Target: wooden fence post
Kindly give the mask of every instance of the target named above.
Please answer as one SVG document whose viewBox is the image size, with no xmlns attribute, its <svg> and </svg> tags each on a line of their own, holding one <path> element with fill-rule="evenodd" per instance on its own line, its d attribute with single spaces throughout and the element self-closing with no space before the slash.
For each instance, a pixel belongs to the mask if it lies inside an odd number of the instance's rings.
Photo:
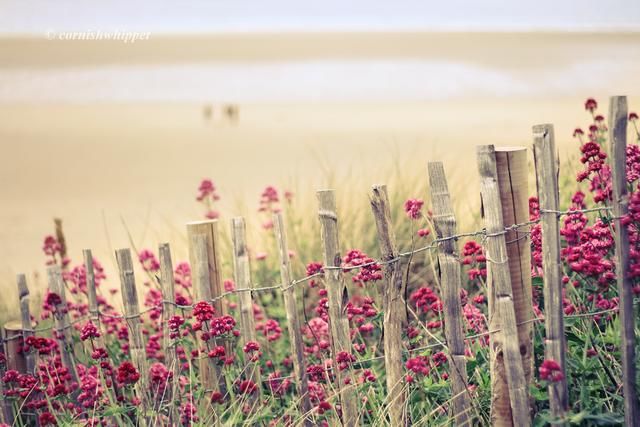
<svg viewBox="0 0 640 427">
<path fill-rule="evenodd" d="M 300 407 L 305 417 L 304 425 L 308 426 L 312 425 L 312 421 L 309 419 L 308 415 L 312 409 L 309 397 L 308 386 L 308 380 L 304 355 L 303 343 L 296 295 L 294 286 L 292 284 L 292 274 L 290 261 L 285 223 L 282 213 L 278 212 L 273 217 L 275 234 L 280 256 L 280 272 L 282 285 L 284 289 L 283 293 L 287 320 L 287 325 L 290 337 L 290 341 L 297 391 L 300 398 Z"/>
<path fill-rule="evenodd" d="M 461 296 L 462 286 L 462 277 L 460 260 L 457 253 L 457 240 L 452 238 L 457 232 L 457 224 L 450 197 L 444 168 L 441 162 L 428 162 L 429 183 L 432 202 L 434 226 L 438 239 L 448 239 L 440 242 L 438 246 L 438 261 L 440 269 L 440 283 L 443 299 L 444 328 L 449 357 L 453 398 L 453 417 L 457 426 L 471 425 L 470 414 L 470 396 L 467 387 L 467 376 Z"/>
<path fill-rule="evenodd" d="M 545 325 L 545 358 L 553 360 L 560 365 L 564 378 L 559 381 L 550 382 L 548 388 L 551 411 L 554 418 L 562 419 L 568 409 L 568 394 L 566 376 L 566 363 L 565 358 L 566 346 L 564 325 L 562 270 L 560 254 L 560 234 L 557 211 L 559 211 L 559 191 L 558 176 L 559 164 L 555 145 L 553 124 L 541 124 L 533 127 L 535 169 L 536 173 L 537 192 L 541 211 L 540 215 L 541 221 L 544 289 Z"/>
<path fill-rule="evenodd" d="M 86 248 L 83 252 L 84 263 L 86 274 L 86 284 L 87 288 L 89 319 L 98 329 L 100 331 L 102 331 L 101 327 L 100 316 L 97 299 L 97 293 L 93 260 L 92 251 Z M 99 347 L 104 347 L 104 340 L 101 332 L 101 336 L 96 339 L 97 343 Z"/>
<path fill-rule="evenodd" d="M 140 373 L 140 380 L 136 383 L 135 388 L 136 393 L 141 400 L 144 408 L 148 408 L 148 370 L 145 345 L 142 332 L 140 325 L 141 321 L 138 298 L 135 282 L 135 278 L 130 249 L 120 249 L 116 251 L 116 258 L 119 271 L 121 286 L 121 291 L 124 308 L 125 320 L 128 329 L 129 343 L 129 352 L 131 360 Z"/>
<path fill-rule="evenodd" d="M 532 321 L 535 317 L 533 309 L 531 270 L 531 249 L 529 233 L 530 226 L 507 231 L 505 235 L 509 270 L 511 281 L 522 364 L 527 386 L 533 382 L 534 368 L 533 339 L 534 325 Z M 497 175 L 502 211 L 503 225 L 508 226 L 529 222 L 529 197 L 527 151 L 526 147 L 505 147 L 495 149 Z"/>
<path fill-rule="evenodd" d="M 208 242 L 208 237 L 204 234 L 194 233 L 190 235 L 189 246 L 190 260 L 192 271 L 192 279 L 197 301 L 205 301 L 210 302 L 212 298 L 211 292 L 210 281 L 211 264 L 209 261 L 208 252 L 211 246 Z M 214 359 L 208 357 L 207 353 L 210 350 L 208 341 L 201 344 L 205 348 L 204 355 L 201 350 L 199 357 L 199 374 L 203 387 L 208 391 L 214 391 L 218 389 L 222 379 L 218 373 L 218 368 L 215 364 Z"/>
<path fill-rule="evenodd" d="M 170 336 L 170 332 L 168 324 L 168 320 L 175 315 L 175 282 L 173 268 L 169 243 L 161 243 L 159 247 L 160 283 L 163 299 L 162 320 L 163 336 L 163 351 L 165 364 L 172 373 L 172 379 L 167 382 L 165 394 L 160 403 L 172 401 L 174 394 L 174 388 L 178 383 L 178 379 L 180 371 L 180 362 L 177 355 L 177 350 L 174 341 Z M 170 405 L 169 416 L 170 414 L 170 422 L 176 422 L 177 410 L 174 405 Z"/>
<path fill-rule="evenodd" d="M 207 238 L 206 246 L 207 252 L 207 263 L 209 271 L 208 277 L 208 281 L 210 299 L 218 297 L 224 293 L 224 286 L 221 278 L 220 257 L 220 240 L 217 220 L 211 220 L 207 221 L 200 221 L 187 223 L 187 238 L 191 244 L 191 236 L 198 234 L 204 234 Z M 218 316 L 229 314 L 227 308 L 222 299 L 212 302 Z M 191 262 L 194 258 L 193 245 L 189 245 L 189 256 Z"/>
<path fill-rule="evenodd" d="M 404 316 L 406 312 L 403 299 L 403 276 L 399 260 L 395 234 L 391 217 L 386 185 L 377 185 L 372 187 L 370 202 L 376 225 L 378 239 L 381 255 L 381 260 L 389 263 L 384 265 L 384 271 L 386 283 L 383 289 L 383 302 L 384 318 L 383 322 L 387 396 L 391 426 L 402 426 L 407 425 L 407 415 L 405 410 L 404 369 L 402 354 L 403 345 L 402 340 L 402 326 L 405 321 Z"/>
<path fill-rule="evenodd" d="M 55 229 L 56 239 L 60 247 L 60 251 L 61 261 L 64 261 L 67 257 L 67 248 L 65 236 L 63 231 L 62 222 L 62 218 L 54 218 L 54 223 Z M 63 269 L 67 269 L 64 266 Z"/>
<path fill-rule="evenodd" d="M 13 426 L 14 420 L 12 404 L 9 400 L 5 398 L 5 386 L 4 382 L 0 380 L 0 396 L 2 396 L 0 403 L 2 411 L 0 413 L 0 422 Z M 5 329 L 3 326 L 0 330 L 0 338 L 2 341 L 2 346 L 1 350 L 3 351 L 5 358 L 4 362 L 0 360 L 0 378 L 2 378 L 6 372 L 8 365 L 8 353 L 6 337 Z"/>
<path fill-rule="evenodd" d="M 29 305 L 30 300 L 29 295 L 29 291 L 26 280 L 26 276 L 23 274 L 17 274 L 17 280 L 22 327 L 23 340 L 26 343 L 28 337 L 30 337 L 34 334 Z M 29 374 L 35 374 L 36 357 L 33 346 L 29 346 L 29 351 L 24 354 L 26 365 L 26 369 Z"/>
<path fill-rule="evenodd" d="M 59 266 L 51 266 L 47 268 L 49 288 L 51 292 L 59 296 L 59 303 L 55 304 L 55 325 L 56 337 L 60 342 L 60 348 L 62 361 L 63 365 L 67 368 L 74 382 L 78 382 L 78 378 L 75 366 L 74 357 L 75 359 L 73 340 L 71 333 L 71 325 L 67 308 L 67 304 L 65 292 L 65 285 L 62 276 L 61 270 Z"/>
<path fill-rule="evenodd" d="M 530 425 L 527 385 L 522 364 L 513 294 L 507 256 L 507 250 L 496 164 L 496 155 L 493 145 L 478 146 L 478 163 L 481 180 L 481 191 L 486 233 L 486 254 L 488 270 L 489 300 L 489 330 L 496 331 L 490 335 L 490 354 L 492 389 L 492 406 L 491 411 L 492 425 L 513 425 L 518 427 Z"/>
<path fill-rule="evenodd" d="M 240 314 L 241 338 L 241 344 L 244 345 L 250 341 L 257 342 L 254 319 L 251 276 L 249 255 L 247 249 L 245 220 L 241 217 L 236 217 L 232 219 L 231 226 L 233 249 L 233 255 L 234 277 L 239 304 Z M 261 394 L 262 389 L 261 382 L 260 368 L 258 364 L 252 362 L 249 374 L 249 379 L 258 385 L 258 390 Z M 250 362 L 245 355 L 245 366 L 249 366 Z"/>
<path fill-rule="evenodd" d="M 342 260 L 340 256 L 338 234 L 338 223 L 336 209 L 335 190 L 322 190 L 317 192 L 317 196 L 319 203 L 319 218 L 321 225 L 321 234 L 323 245 L 325 283 L 327 288 L 329 322 L 331 337 L 332 354 L 334 359 L 334 366 L 338 366 L 336 359 L 338 352 L 352 353 L 352 349 L 348 319 L 346 315 L 346 305 L 348 301 L 348 294 L 341 267 Z M 342 408 L 343 424 L 347 426 L 355 426 L 358 421 L 358 406 L 356 392 L 348 390 L 344 383 L 345 373 L 336 368 L 336 387 L 339 392 L 339 398 Z"/>
<path fill-rule="evenodd" d="M 24 353 L 21 350 L 24 340 L 21 320 L 19 321 L 11 321 L 4 323 L 3 328 L 6 339 L 6 362 L 8 370 L 15 370 L 21 373 L 26 373 L 26 361 Z"/>
<path fill-rule="evenodd" d="M 615 224 L 615 254 L 618 261 L 617 270 L 617 281 L 620 303 L 621 341 L 622 353 L 623 387 L 625 414 L 625 425 L 634 427 L 640 425 L 640 413 L 636 388 L 635 326 L 634 305 L 633 301 L 632 282 L 628 275 L 630 268 L 628 229 L 621 220 L 628 212 L 629 198 L 626 177 L 627 119 L 627 101 L 626 96 L 614 96 L 610 98 L 609 123 L 609 132 L 610 154 L 612 166 L 613 213 Z"/>
</svg>

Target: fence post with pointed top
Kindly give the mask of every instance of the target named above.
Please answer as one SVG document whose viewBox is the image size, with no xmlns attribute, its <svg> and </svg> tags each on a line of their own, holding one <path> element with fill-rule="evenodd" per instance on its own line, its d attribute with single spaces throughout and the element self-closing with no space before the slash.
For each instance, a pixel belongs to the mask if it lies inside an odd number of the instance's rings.
<svg viewBox="0 0 640 427">
<path fill-rule="evenodd" d="M 280 262 L 280 272 L 282 285 L 284 288 L 283 294 L 287 319 L 287 326 L 289 331 L 295 378 L 298 395 L 301 403 L 300 407 L 305 415 L 305 425 L 313 425 L 307 415 L 312 409 L 309 397 L 308 384 L 302 336 L 296 295 L 295 290 L 292 284 L 292 275 L 285 224 L 282 213 L 279 212 L 274 215 L 274 231 L 279 250 Z"/>
<path fill-rule="evenodd" d="M 451 239 L 441 241 L 438 246 L 438 262 L 440 269 L 440 284 L 442 292 L 444 323 L 444 327 L 449 356 L 449 362 L 452 384 L 453 416 L 455 424 L 459 426 L 471 425 L 470 402 L 470 393 L 467 386 L 467 378 L 462 306 L 461 300 L 462 282 L 461 264 L 455 239 L 451 238 L 457 234 L 457 224 L 452 205 L 444 168 L 442 162 L 430 162 L 428 166 L 429 182 L 433 211 L 433 220 L 437 239 Z"/>
<path fill-rule="evenodd" d="M 384 352 L 386 375 L 387 398 L 391 425 L 398 426 L 407 425 L 407 415 L 405 409 L 406 394 L 404 388 L 404 366 L 402 362 L 402 326 L 404 322 L 404 316 L 406 312 L 403 299 L 403 277 L 397 249 L 395 234 L 391 217 L 386 185 L 377 185 L 372 188 L 370 203 L 375 220 L 379 245 L 381 253 L 381 260 L 387 262 L 384 266 L 384 273 L 386 282 L 383 288 L 383 302 L 384 318 L 383 322 L 384 338 Z"/>
<path fill-rule="evenodd" d="M 633 284 L 628 274 L 630 270 L 629 243 L 629 231 L 621 219 L 628 214 L 629 198 L 626 176 L 627 120 L 627 96 L 615 96 L 610 98 L 609 123 L 609 139 L 612 168 L 613 212 L 615 228 L 615 254 L 618 261 L 616 270 L 618 290 L 620 301 L 621 346 L 623 378 L 623 392 L 625 411 L 625 425 L 635 427 L 640 425 L 640 412 L 636 387 L 636 381 L 635 330 L 634 297 L 632 288 Z"/>
<path fill-rule="evenodd" d="M 341 261 L 338 236 L 338 220 L 336 210 L 335 190 L 322 190 L 317 192 L 317 196 L 319 204 L 319 218 L 321 226 L 321 234 L 323 246 L 325 281 L 327 288 L 329 319 L 332 353 L 334 361 L 334 366 L 337 366 L 336 357 L 341 352 L 352 353 L 349 323 L 345 313 L 348 300 L 348 294 L 341 267 Z M 358 406 L 356 392 L 348 390 L 344 380 L 347 376 L 349 371 L 336 370 L 336 387 L 339 392 L 339 398 L 342 408 L 343 425 L 352 426 L 356 424 L 358 419 Z"/>
</svg>

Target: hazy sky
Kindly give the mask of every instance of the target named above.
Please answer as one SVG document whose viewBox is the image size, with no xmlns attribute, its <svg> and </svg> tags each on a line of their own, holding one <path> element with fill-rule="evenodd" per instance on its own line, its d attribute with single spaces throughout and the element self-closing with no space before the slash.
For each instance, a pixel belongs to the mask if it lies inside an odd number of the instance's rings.
<svg viewBox="0 0 640 427">
<path fill-rule="evenodd" d="M 481 0 L 407 0 L 403 1 L 381 0 L 333 0 L 311 1 L 289 0 L 230 0 L 140 1 L 0 0 L 0 33 L 21 34 L 40 34 L 47 31 L 79 31 L 83 30 L 104 31 L 147 31 L 163 33 L 249 31 L 404 30 L 584 30 L 608 29 L 617 30 L 640 29 L 640 0 Z"/>
</svg>

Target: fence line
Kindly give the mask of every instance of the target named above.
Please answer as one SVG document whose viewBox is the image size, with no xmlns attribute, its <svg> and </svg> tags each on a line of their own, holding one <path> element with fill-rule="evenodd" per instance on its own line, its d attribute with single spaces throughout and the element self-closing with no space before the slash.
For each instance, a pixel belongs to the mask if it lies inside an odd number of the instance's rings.
<svg viewBox="0 0 640 427">
<path fill-rule="evenodd" d="M 439 243 L 462 238 L 487 235 L 486 230 L 482 229 L 477 231 L 460 233 L 444 238 L 436 238 L 429 244 L 410 251 L 399 253 L 397 257 L 384 261 L 378 260 L 358 265 L 341 267 L 323 266 L 323 270 L 337 270 L 348 271 L 365 268 L 374 265 L 384 265 L 397 262 L 412 255 L 437 248 Z M 289 285 L 278 284 L 247 289 L 236 289 L 232 291 L 227 291 L 216 297 L 206 300 L 210 302 L 214 302 L 242 292 L 263 292 L 275 290 L 285 290 L 316 278 L 322 277 L 325 273 L 319 272 L 291 281 Z M 585 209 L 567 210 L 561 211 L 540 209 L 540 212 L 556 213 L 560 216 L 582 213 L 591 213 L 601 211 L 612 211 L 611 206 Z M 53 326 L 25 330 L 34 333 L 51 331 L 62 332 L 76 324 L 91 318 L 87 315 L 70 321 L 68 325 L 59 328 Z M 152 306 L 140 311 L 140 315 L 156 310 L 161 309 L 163 304 L 171 304 L 178 309 L 189 310 L 194 308 L 195 304 L 187 305 L 182 305 L 169 300 L 162 300 L 160 304 Z M 508 231 L 540 223 L 542 219 L 504 226 L 504 231 Z M 128 319 L 127 315 L 116 315 L 99 311 L 98 316 L 115 319 Z M 10 338 L 4 338 L 4 342 L 22 338 L 21 333 Z M 609 216 L 610 221 L 617 217 Z"/>
<path fill-rule="evenodd" d="M 385 192 L 383 200 L 371 200 L 383 259 L 343 267 L 340 252 L 334 190 L 318 191 L 324 266 L 319 272 L 296 279 L 291 279 L 283 224 L 277 223 L 280 230 L 281 284 L 255 286 L 251 283 L 242 218 L 234 223 L 234 270 L 239 288 L 225 292 L 221 280 L 217 221 L 206 221 L 188 224 L 189 250 L 195 294 L 193 304 L 181 305 L 176 303 L 173 295 L 166 295 L 173 284 L 170 258 L 155 278 L 162 291 L 161 302 L 141 311 L 138 305 L 131 257 L 128 248 L 116 252 L 121 279 L 124 314 L 100 311 L 96 300 L 91 252 L 85 253 L 90 299 L 89 313 L 72 320 L 63 308 L 67 304 L 61 272 L 58 266 L 50 267 L 50 289 L 59 296 L 54 315 L 54 324 L 44 329 L 23 325 L 22 332 L 2 340 L 2 344 L 38 333 L 52 330 L 61 344 L 63 361 L 76 377 L 70 328 L 89 319 L 100 326 L 100 318 L 125 320 L 129 331 L 129 345 L 132 360 L 142 374 L 142 381 L 136 385 L 136 394 L 142 398 L 142 406 L 147 408 L 149 396 L 145 391 L 147 365 L 140 322 L 141 315 L 160 309 L 166 324 L 166 315 L 178 310 L 191 310 L 202 300 L 212 303 L 220 315 L 225 315 L 227 307 L 222 300 L 233 295 L 239 295 L 246 312 L 240 323 L 244 340 L 252 339 L 253 319 L 250 314 L 253 292 L 282 291 L 285 298 L 289 327 L 295 329 L 296 306 L 294 288 L 314 278 L 324 277 L 329 299 L 329 325 L 333 366 L 324 368 L 325 374 L 332 371 L 335 375 L 334 392 L 341 406 L 343 425 L 354 425 L 359 418 L 358 395 L 348 386 L 354 378 L 351 368 L 364 368 L 367 363 L 384 359 L 387 372 L 387 394 L 393 397 L 402 368 L 402 355 L 438 347 L 447 348 L 451 368 L 459 370 L 452 378 L 452 403 L 454 421 L 459 425 L 467 424 L 468 408 L 464 342 L 490 336 L 490 355 L 492 387 L 491 412 L 494 421 L 494 404 L 502 408 L 498 419 L 501 425 L 530 425 L 528 385 L 532 374 L 532 323 L 551 320 L 535 317 L 531 302 L 521 297 L 530 293 L 529 253 L 521 249 L 531 231 L 520 229 L 541 223 L 548 224 L 554 214 L 556 224 L 561 216 L 613 211 L 616 216 L 606 215 L 607 221 L 623 219 L 625 211 L 619 207 L 557 210 L 557 205 L 540 209 L 541 219 L 517 222 L 527 216 L 522 189 L 515 189 L 509 163 L 498 168 L 494 146 L 483 146 L 478 150 L 486 228 L 455 235 L 455 217 L 440 219 L 442 228 L 428 245 L 405 252 L 397 252 Z M 448 270 L 449 278 L 442 301 L 445 318 L 445 340 L 412 349 L 402 350 L 402 317 L 396 303 L 407 303 L 402 296 L 403 278 L 399 271 L 401 261 L 416 254 L 436 249 L 453 264 L 459 262 L 455 244 L 460 238 L 481 237 L 488 274 L 489 317 L 487 331 L 465 337 L 459 299 L 456 292 L 460 272 Z M 342 273 L 373 267 L 384 266 L 387 289 L 382 295 L 384 316 L 384 354 L 361 360 L 355 359 L 344 368 L 337 369 L 339 357 L 353 357 L 348 319 L 346 315 L 347 289 Z M 226 396 L 225 378 L 206 350 L 189 359 L 199 363 L 203 390 L 219 390 Z M 298 332 L 298 342 L 292 344 L 292 354 L 298 353 L 293 375 L 260 380 L 258 371 L 251 375 L 255 383 L 267 384 L 272 381 L 293 378 L 303 396 L 307 378 L 301 353 L 302 340 Z M 628 304 L 633 304 L 632 295 L 615 308 L 564 316 L 561 301 L 554 306 L 563 319 L 594 317 L 619 311 L 623 322 Z M 403 400 L 405 391 L 403 386 L 388 411 L 392 421 L 403 423 L 408 416 Z M 630 362 L 625 359 L 623 366 L 625 390 L 629 390 Z M 633 342 L 633 332 L 625 324 L 627 336 L 622 336 L 623 346 Z M 170 347 L 165 324 L 163 329 L 165 353 Z M 210 349 L 204 335 L 196 340 Z M 500 174 L 508 173 L 508 183 L 501 182 Z M 431 338 L 437 339 L 415 315 Z M 224 348 L 231 349 L 232 341 L 224 340 Z M 625 407 L 630 399 L 626 392 Z M 137 421 L 145 423 L 145 415 Z M 549 285 L 545 279 L 545 293 Z M 531 370 L 525 365 L 531 361 Z M 517 201 L 513 193 L 519 193 Z"/>
</svg>

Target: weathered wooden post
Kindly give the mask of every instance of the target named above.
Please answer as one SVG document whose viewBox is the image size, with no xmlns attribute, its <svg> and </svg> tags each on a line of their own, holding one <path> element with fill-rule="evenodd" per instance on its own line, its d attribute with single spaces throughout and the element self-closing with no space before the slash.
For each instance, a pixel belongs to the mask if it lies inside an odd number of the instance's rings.
<svg viewBox="0 0 640 427">
<path fill-rule="evenodd" d="M 121 291 L 129 339 L 129 352 L 132 362 L 138 370 L 140 374 L 140 379 L 135 385 L 135 389 L 136 393 L 141 400 L 143 407 L 148 408 L 148 367 L 144 340 L 142 331 L 140 326 L 141 320 L 132 259 L 130 249 L 120 249 L 116 251 L 116 258 L 119 271 L 121 286 Z"/>
<path fill-rule="evenodd" d="M 519 343 L 523 369 L 527 386 L 532 383 L 534 371 L 533 334 L 534 318 L 532 292 L 531 267 L 531 247 L 529 233 L 529 226 L 507 231 L 505 235 L 509 270 L 513 294 L 513 303 L 515 309 Z M 497 174 L 504 227 L 529 222 L 529 187 L 528 182 L 529 172 L 527 160 L 527 149 L 523 147 L 499 147 L 495 151 Z"/>
<path fill-rule="evenodd" d="M 404 388 L 404 366 L 402 358 L 402 326 L 405 321 L 404 316 L 406 312 L 403 299 L 404 290 L 402 273 L 391 216 L 386 185 L 377 185 L 372 188 L 370 202 L 376 224 L 378 240 L 381 254 L 381 260 L 387 262 L 384 266 L 384 271 L 386 283 L 383 289 L 383 302 L 384 318 L 383 322 L 384 334 L 384 351 L 386 374 L 386 381 L 391 425 L 402 426 L 407 424 L 407 415 L 405 409 L 406 394 Z"/>
<path fill-rule="evenodd" d="M 202 234 L 206 236 L 206 247 L 207 251 L 206 264 L 209 270 L 208 277 L 208 281 L 210 299 L 217 298 L 224 293 L 224 287 L 221 274 L 220 259 L 220 240 L 217 220 L 210 220 L 208 221 L 200 221 L 187 223 L 187 237 L 191 243 L 191 237 L 196 234 Z M 218 316 L 225 315 L 229 313 L 223 300 L 219 299 L 213 302 L 214 307 Z M 189 256 L 191 263 L 194 258 L 194 248 L 190 243 L 189 250 Z"/>
<path fill-rule="evenodd" d="M 612 168 L 613 212 L 615 228 L 615 254 L 618 261 L 616 271 L 620 305 L 621 341 L 623 377 L 623 388 L 625 411 L 625 426 L 640 426 L 640 413 L 636 388 L 636 371 L 635 338 L 634 326 L 635 322 L 632 282 L 628 275 L 630 270 L 629 245 L 629 233 L 621 218 L 628 214 L 629 197 L 626 176 L 627 120 L 627 101 L 626 96 L 614 96 L 610 98 L 609 121 L 609 139 Z"/>
<path fill-rule="evenodd" d="M 493 145 L 478 146 L 478 163 L 481 180 L 481 191 L 486 233 L 486 255 L 488 268 L 489 302 L 489 330 L 496 331 L 490 335 L 490 355 L 492 387 L 492 405 L 491 412 L 492 424 L 498 426 L 530 426 L 527 383 L 525 378 L 518 335 L 516 315 L 514 307 L 514 299 L 508 262 L 506 241 L 496 163 L 496 155 Z"/>
<path fill-rule="evenodd" d="M 325 280 L 327 290 L 329 319 L 332 353 L 334 360 L 334 366 L 338 365 L 336 360 L 338 353 L 343 352 L 351 353 L 351 342 L 348 319 L 346 315 L 346 304 L 348 300 L 348 294 L 341 267 L 341 258 L 339 249 L 338 230 L 338 220 L 336 210 L 335 190 L 322 190 L 317 192 L 319 204 L 319 217 L 321 225 L 321 234 L 323 245 Z M 358 404 L 355 392 L 347 390 L 344 380 L 346 376 L 345 371 L 335 370 L 336 378 L 336 387 L 339 392 L 339 399 L 342 407 L 343 425 L 352 426 L 357 423 L 358 415 Z"/>
<path fill-rule="evenodd" d="M 280 256 L 280 270 L 287 321 L 287 325 L 290 337 L 290 342 L 296 383 L 296 387 L 300 401 L 301 412 L 306 415 L 304 421 L 305 426 L 311 426 L 312 422 L 307 415 L 312 409 L 309 397 L 308 386 L 308 380 L 304 355 L 303 343 L 296 294 L 292 282 L 292 274 L 288 246 L 286 230 L 283 216 L 280 212 L 273 215 L 275 234 Z"/>
<path fill-rule="evenodd" d="M 448 239 L 438 242 L 438 262 L 440 269 L 440 283 L 442 294 L 445 335 L 448 349 L 453 397 L 453 414 L 454 422 L 459 426 L 471 425 L 470 414 L 470 394 L 467 388 L 467 378 L 462 307 L 460 295 L 462 290 L 462 279 L 461 264 L 457 252 L 456 240 L 452 236 L 456 235 L 457 224 L 451 201 L 443 165 L 441 162 L 428 162 L 429 183 L 431 194 L 434 226 L 438 239 Z"/>
<path fill-rule="evenodd" d="M 56 239 L 60 247 L 60 251 L 61 261 L 64 261 L 67 257 L 67 250 L 66 239 L 63 231 L 62 222 L 62 218 L 54 218 L 54 222 Z M 67 267 L 64 267 L 64 263 L 62 263 L 64 270 Z"/>
<path fill-rule="evenodd" d="M 0 380 L 0 396 L 3 396 L 0 400 L 1 411 L 0 414 L 0 422 L 13 426 L 14 420 L 12 404 L 5 396 L 5 386 L 4 382 Z M 0 378 L 2 378 L 6 372 L 8 365 L 7 366 L 8 358 L 8 354 L 6 336 L 5 329 L 4 327 L 0 329 L 0 338 L 2 342 L 1 350 L 3 351 L 5 357 L 4 361 L 0 360 Z"/>
<path fill-rule="evenodd" d="M 534 150 L 537 190 L 540 208 L 542 240 L 545 322 L 545 358 L 556 361 L 560 366 L 564 377 L 561 381 L 549 382 L 549 398 L 551 410 L 553 417 L 559 420 L 564 417 L 568 408 L 568 394 L 566 376 L 566 363 L 565 359 L 566 345 L 564 330 L 562 267 L 560 255 L 560 234 L 557 211 L 559 211 L 559 189 L 558 180 L 559 164 L 555 145 L 553 124 L 541 124 L 533 127 Z"/>
<path fill-rule="evenodd" d="M 22 349 L 24 340 L 22 326 L 22 321 L 14 321 L 5 322 L 3 328 L 6 340 L 6 364 L 8 370 L 15 370 L 21 373 L 27 373 L 27 368 L 26 359 L 24 353 L 20 350 Z"/>
<path fill-rule="evenodd" d="M 71 333 L 71 325 L 68 312 L 65 291 L 65 285 L 62 276 L 61 270 L 59 266 L 51 266 L 47 268 L 48 278 L 48 282 L 50 291 L 58 296 L 54 305 L 55 309 L 54 315 L 56 328 L 56 337 L 60 343 L 61 356 L 63 365 L 69 370 L 74 382 L 78 381 L 74 358 L 75 358 L 73 340 Z"/>
<path fill-rule="evenodd" d="M 250 341 L 257 342 L 254 319 L 253 304 L 251 288 L 252 288 L 249 254 L 247 250 L 246 237 L 246 228 L 244 220 L 241 216 L 232 219 L 231 227 L 233 248 L 233 253 L 234 279 L 238 296 L 240 315 L 241 337 L 241 342 L 243 346 Z M 252 381 L 257 385 L 260 393 L 262 389 L 261 384 L 260 366 L 252 362 L 248 377 Z M 250 362 L 245 355 L 245 366 L 249 366 Z"/>
<path fill-rule="evenodd" d="M 163 297 L 162 323 L 163 333 L 163 351 L 165 364 L 172 373 L 172 378 L 167 384 L 165 393 L 160 402 L 171 402 L 174 395 L 174 387 L 177 386 L 180 369 L 180 362 L 177 355 L 177 350 L 174 341 L 170 336 L 170 330 L 167 322 L 175 315 L 175 282 L 170 247 L 168 243 L 161 243 L 159 247 L 160 279 L 160 284 Z M 170 405 L 169 416 L 170 414 L 170 422 L 176 422 L 177 412 L 176 405 Z"/>
<path fill-rule="evenodd" d="M 33 327 L 31 318 L 29 302 L 30 302 L 29 291 L 26 280 L 26 276 L 23 274 L 17 274 L 17 283 L 18 287 L 22 329 L 23 339 L 26 343 L 28 337 L 34 336 Z M 29 351 L 25 352 L 24 356 L 26 364 L 26 369 L 29 374 L 35 374 L 36 356 L 33 348 L 29 345 Z"/>
<path fill-rule="evenodd" d="M 86 274 L 86 284 L 87 288 L 89 319 L 101 332 L 101 327 L 100 316 L 97 299 L 97 293 L 93 260 L 92 251 L 86 248 L 83 252 L 84 263 Z M 104 347 L 104 342 L 102 334 L 96 340 L 98 347 Z"/>
<path fill-rule="evenodd" d="M 210 302 L 212 298 L 211 293 L 210 280 L 211 266 L 208 253 L 210 247 L 208 235 L 194 233 L 190 235 L 189 246 L 190 260 L 192 271 L 192 280 L 196 296 L 196 301 L 205 301 Z M 221 380 L 214 359 L 208 357 L 207 352 L 210 350 L 208 342 L 201 342 L 201 346 L 207 350 L 199 356 L 199 374 L 203 387 L 208 391 L 214 391 L 219 389 Z M 208 326 L 203 327 L 208 328 Z"/>
</svg>

